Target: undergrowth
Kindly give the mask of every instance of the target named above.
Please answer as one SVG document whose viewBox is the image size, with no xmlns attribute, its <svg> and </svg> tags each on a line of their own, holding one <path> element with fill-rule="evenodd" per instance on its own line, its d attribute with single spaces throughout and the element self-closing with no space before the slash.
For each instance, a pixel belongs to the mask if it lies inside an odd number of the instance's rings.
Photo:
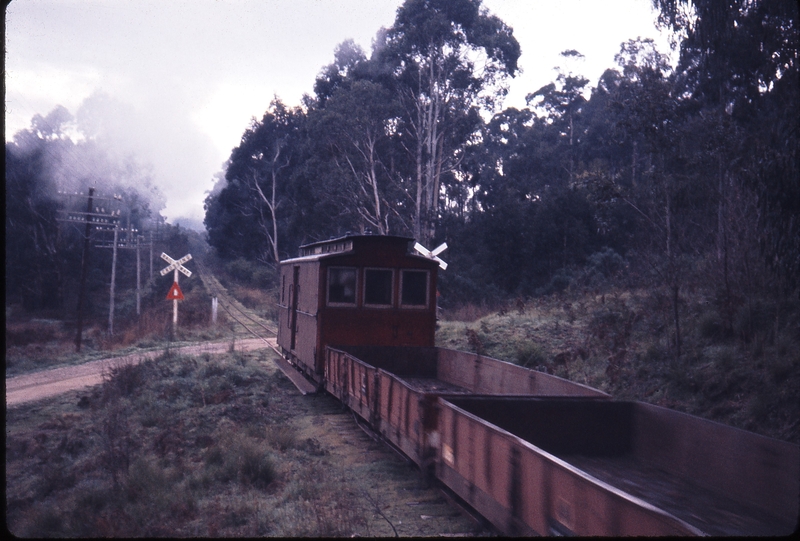
<svg viewBox="0 0 800 541">
<path fill-rule="evenodd" d="M 800 321 L 798 307 L 758 305 L 755 309 L 742 308 L 728 326 L 710 302 L 699 295 L 685 296 L 681 303 L 682 328 L 680 350 L 675 346 L 675 332 L 665 300 L 658 292 L 626 290 L 601 294 L 562 294 L 517 301 L 474 320 L 469 316 L 484 311 L 485 307 L 463 308 L 439 321 L 437 346 L 471 351 L 549 373 L 600 389 L 619 399 L 639 400 L 667 407 L 794 443 L 800 443 Z M 469 317 L 461 321 L 455 319 L 463 313 Z M 768 314 L 777 312 L 781 317 L 777 320 Z"/>
<path fill-rule="evenodd" d="M 8 409 L 6 421 L 7 528 L 19 537 L 318 537 L 337 536 L 424 535 L 473 532 L 470 521 L 447 514 L 444 500 L 413 507 L 391 499 L 392 490 L 408 495 L 420 503 L 435 494 L 408 465 L 352 426 L 352 420 L 330 396 L 302 397 L 262 352 L 194 356 L 164 355 L 154 360 L 113 368 L 98 387 Z M 325 439 L 349 430 L 356 432 L 338 448 Z M 438 516 L 437 520 L 420 521 L 420 512 Z"/>
</svg>

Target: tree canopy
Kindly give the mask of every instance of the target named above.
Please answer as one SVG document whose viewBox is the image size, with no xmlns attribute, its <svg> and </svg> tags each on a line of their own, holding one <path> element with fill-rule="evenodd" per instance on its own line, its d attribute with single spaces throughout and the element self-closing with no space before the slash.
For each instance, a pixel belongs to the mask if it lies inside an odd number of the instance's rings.
<svg viewBox="0 0 800 541">
<path fill-rule="evenodd" d="M 649 38 L 623 41 L 615 61 L 597 81 L 590 81 L 574 68 L 583 54 L 568 48 L 554 82 L 529 92 L 527 109 L 500 109 L 506 82 L 518 73 L 521 50 L 511 27 L 487 11 L 479 0 L 407 0 L 398 10 L 393 26 L 378 31 L 369 55 L 349 40 L 336 47 L 333 63 L 322 68 L 303 107 L 289 112 L 278 102 L 244 133 L 241 145 L 232 154 L 224 188 L 208 198 L 206 222 L 210 240 L 220 251 L 270 262 L 295 254 L 298 243 L 354 232 L 409 235 L 427 245 L 448 241 L 452 263 L 440 284 L 446 298 L 476 300 L 557 291 L 572 284 L 586 283 L 586 268 L 594 261 L 622 258 L 641 281 L 664 288 L 675 307 L 686 288 L 702 282 L 717 290 L 718 303 L 731 325 L 737 307 L 770 290 L 797 295 L 800 264 L 797 152 L 797 6 L 790 2 L 742 1 L 725 3 L 655 0 L 662 24 L 670 29 L 681 54 L 675 67 Z M 291 116 L 291 136 L 279 135 L 282 115 Z"/>
</svg>

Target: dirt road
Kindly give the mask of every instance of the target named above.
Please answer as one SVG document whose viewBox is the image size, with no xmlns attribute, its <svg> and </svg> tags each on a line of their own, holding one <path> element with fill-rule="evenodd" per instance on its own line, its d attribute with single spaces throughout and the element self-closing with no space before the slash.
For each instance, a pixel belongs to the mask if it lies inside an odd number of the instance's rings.
<svg viewBox="0 0 800 541">
<path fill-rule="evenodd" d="M 63 367 L 18 376 L 6 379 L 6 403 L 8 407 L 57 395 L 65 392 L 99 384 L 103 381 L 103 374 L 111 368 L 127 364 L 133 364 L 160 356 L 165 350 L 159 350 L 137 353 L 125 356 L 93 361 L 79 365 Z M 170 349 L 175 353 L 197 355 L 205 353 L 213 354 L 228 352 L 231 346 L 231 341 L 222 341 Z M 236 351 L 248 351 L 275 346 L 275 339 L 261 339 L 253 338 L 236 340 L 233 346 Z"/>
</svg>

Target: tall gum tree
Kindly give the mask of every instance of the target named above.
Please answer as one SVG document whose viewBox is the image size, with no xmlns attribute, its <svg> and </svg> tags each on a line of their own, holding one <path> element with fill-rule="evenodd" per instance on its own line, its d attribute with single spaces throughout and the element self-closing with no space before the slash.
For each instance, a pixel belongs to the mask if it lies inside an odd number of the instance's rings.
<svg viewBox="0 0 800 541">
<path fill-rule="evenodd" d="M 251 250 L 255 239 L 264 238 L 266 245 L 259 256 L 268 263 L 277 264 L 280 260 L 281 217 L 279 209 L 286 204 L 285 190 L 294 147 L 293 138 L 302 115 L 299 111 L 288 108 L 276 97 L 260 121 L 254 120 L 251 126 L 243 135 L 240 145 L 232 151 L 225 177 L 228 183 L 220 193 L 210 196 L 206 203 L 206 224 L 212 244 L 219 245 L 230 244 L 233 231 L 244 227 L 245 231 L 237 231 L 236 235 L 244 235 L 243 241 Z M 258 231 L 255 236 L 246 232 L 251 227 L 245 223 L 258 223 Z"/>
<path fill-rule="evenodd" d="M 400 100 L 405 109 L 404 130 L 409 139 L 406 149 L 414 161 L 414 200 L 413 235 L 426 245 L 436 234 L 443 177 L 458 167 L 461 152 L 480 123 L 476 110 L 481 107 L 492 109 L 495 100 L 506 92 L 502 85 L 506 76 L 516 76 L 520 48 L 511 28 L 481 6 L 480 0 L 408 0 L 398 9 L 394 26 L 378 36 L 384 42 L 376 41 L 375 52 L 379 60 L 390 65 L 398 83 Z M 464 119 L 470 119 L 476 124 L 470 128 Z"/>
<path fill-rule="evenodd" d="M 576 140 L 575 127 L 575 122 L 586 102 L 583 93 L 585 88 L 589 81 L 585 77 L 575 74 L 570 70 L 558 68 L 559 72 L 557 83 L 551 83 L 530 94 L 525 98 L 529 106 L 536 101 L 538 106 L 545 111 L 550 121 L 562 124 L 561 128 L 568 143 L 567 173 L 571 184 L 575 179 L 575 154 L 574 149 Z M 562 51 L 561 55 L 565 60 L 576 59 L 582 60 L 584 56 L 575 49 Z"/>
<path fill-rule="evenodd" d="M 324 197 L 334 202 L 336 206 L 348 210 L 354 218 L 353 223 L 360 231 L 372 230 L 385 235 L 398 228 L 394 223 L 405 223 L 397 209 L 406 197 L 395 178 L 393 146 L 400 109 L 391 84 L 386 85 L 378 64 L 368 61 L 359 47 L 349 40 L 336 47 L 334 63 L 324 68 L 315 82 L 315 99 L 308 102 L 309 135 L 319 143 L 315 149 L 316 155 L 329 166 L 330 182 L 323 181 Z"/>
<path fill-rule="evenodd" d="M 712 119 L 720 136 L 708 140 L 720 142 L 708 152 L 713 168 L 707 181 L 716 183 L 718 220 L 716 245 L 717 259 L 727 289 L 740 238 L 732 234 L 731 225 L 740 220 L 732 204 L 739 192 L 758 204 L 748 219 L 761 247 L 763 262 L 776 273 L 769 279 L 751 280 L 760 287 L 772 280 L 778 281 L 772 289 L 779 305 L 786 298 L 800 293 L 800 196 L 798 108 L 799 100 L 798 52 L 800 9 L 797 2 L 765 0 L 732 0 L 726 3 L 707 0 L 652 0 L 660 15 L 659 22 L 683 37 L 676 81 L 679 94 L 705 117 Z M 731 295 L 725 292 L 726 304 L 733 302 Z M 780 318 L 776 311 L 776 330 Z"/>
</svg>

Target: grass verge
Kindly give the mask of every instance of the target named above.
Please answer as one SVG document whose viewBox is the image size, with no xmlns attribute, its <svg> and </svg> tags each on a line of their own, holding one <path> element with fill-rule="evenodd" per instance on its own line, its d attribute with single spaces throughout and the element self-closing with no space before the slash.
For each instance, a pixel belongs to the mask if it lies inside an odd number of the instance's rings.
<svg viewBox="0 0 800 541">
<path fill-rule="evenodd" d="M 8 409 L 6 422 L 7 528 L 20 537 L 86 537 L 395 536 L 428 536 L 442 534 L 475 534 L 473 523 L 448 504 L 437 491 L 426 486 L 417 470 L 363 433 L 340 404 L 328 395 L 302 397 L 263 352 L 192 356 L 169 355 L 111 371 L 102 386 Z"/>
</svg>

